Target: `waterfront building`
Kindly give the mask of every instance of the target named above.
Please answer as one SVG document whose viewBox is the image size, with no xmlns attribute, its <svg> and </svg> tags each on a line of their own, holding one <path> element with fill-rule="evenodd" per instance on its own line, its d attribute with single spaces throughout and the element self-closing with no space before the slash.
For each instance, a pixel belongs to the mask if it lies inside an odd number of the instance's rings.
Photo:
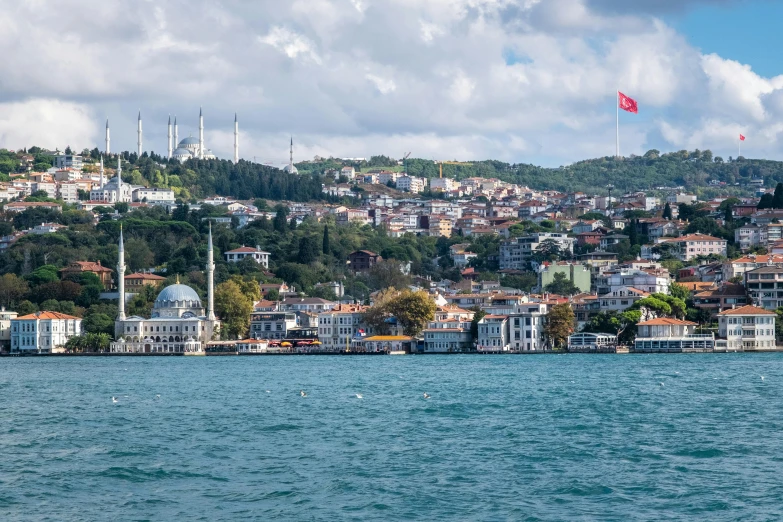
<svg viewBox="0 0 783 522">
<path fill-rule="evenodd" d="M 548 305 L 543 303 L 530 303 L 518 306 L 515 312 L 509 316 L 509 342 L 512 346 L 512 350 L 526 352 L 545 350 L 544 330 L 548 309 Z"/>
<path fill-rule="evenodd" d="M 37 353 L 42 354 L 63 352 L 65 345 L 69 339 L 82 334 L 82 319 L 57 312 L 42 311 L 36 313 L 10 319 L 11 327 L 10 341 L 11 345 L 11 353 L 23 354 L 28 353 Z"/>
<path fill-rule="evenodd" d="M 306 312 L 313 312 L 318 313 L 328 311 L 333 309 L 338 305 L 335 302 L 321 298 L 301 297 L 290 297 L 285 299 L 280 303 L 279 307 L 281 311 Z"/>
<path fill-rule="evenodd" d="M 265 268 L 269 268 L 269 259 L 270 253 L 262 250 L 258 247 L 255 248 L 242 246 L 242 247 L 225 252 L 224 257 L 227 262 L 235 263 L 249 257 Z"/>
<path fill-rule="evenodd" d="M 387 336 L 375 336 L 358 338 L 353 341 L 351 347 L 352 351 L 371 353 L 398 353 L 396 354 L 410 353 L 416 343 L 415 339 L 408 336 L 389 335 Z"/>
<path fill-rule="evenodd" d="M 478 323 L 477 351 L 498 352 L 509 351 L 511 347 L 508 337 L 508 328 L 509 318 L 505 315 L 486 315 Z"/>
<path fill-rule="evenodd" d="M 11 338 L 11 320 L 18 318 L 18 313 L 14 311 L 7 311 L 4 306 L 0 310 L 0 352 L 7 352 L 10 350 Z"/>
<path fill-rule="evenodd" d="M 370 333 L 368 328 L 362 324 L 362 317 L 368 307 L 360 305 L 336 305 L 331 310 L 318 313 L 318 339 L 322 344 L 323 350 L 338 351 L 350 348 L 351 341 L 355 338 L 359 338 Z"/>
<path fill-rule="evenodd" d="M 250 318 L 250 336 L 255 339 L 286 339 L 289 331 L 297 326 L 296 314 L 292 312 L 252 312 Z"/>
<path fill-rule="evenodd" d="M 753 351 L 772 350 L 776 349 L 775 327 L 776 313 L 772 311 L 750 305 L 746 305 L 719 313 L 719 325 L 718 334 L 722 339 L 717 348 L 732 351 Z"/>
<path fill-rule="evenodd" d="M 668 353 L 697 352 L 712 352 L 715 346 L 714 334 L 697 334 L 695 330 L 699 324 L 673 318 L 656 318 L 656 319 L 638 323 L 638 332 L 634 345 L 634 352 L 663 352 Z"/>
<path fill-rule="evenodd" d="M 206 311 L 196 290 L 179 282 L 163 289 L 155 300 L 151 318 L 145 318 L 137 316 L 125 317 L 125 260 L 123 235 L 121 230 L 119 242 L 119 261 L 117 266 L 119 299 L 118 304 L 118 315 L 115 324 L 115 342 L 111 343 L 111 352 L 116 353 L 204 353 L 208 343 L 216 338 L 220 330 L 220 323 L 214 313 L 214 270 L 212 233 L 209 229 L 206 271 L 208 290 Z"/>
<path fill-rule="evenodd" d="M 614 353 L 617 349 L 618 339 L 617 335 L 606 333 L 594 333 L 578 332 L 568 337 L 568 351 L 579 353 Z"/>
</svg>

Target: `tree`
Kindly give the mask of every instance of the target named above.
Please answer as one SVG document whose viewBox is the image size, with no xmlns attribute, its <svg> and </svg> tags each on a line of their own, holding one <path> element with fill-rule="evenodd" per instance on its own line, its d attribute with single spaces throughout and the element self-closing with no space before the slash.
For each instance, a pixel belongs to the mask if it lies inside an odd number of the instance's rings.
<svg viewBox="0 0 783 522">
<path fill-rule="evenodd" d="M 58 272 L 56 267 L 52 265 L 43 265 L 34 270 L 33 272 L 26 276 L 27 279 L 32 285 L 37 286 L 46 283 L 59 281 Z"/>
<path fill-rule="evenodd" d="M 404 335 L 417 336 L 434 317 L 436 306 L 434 302 L 426 292 L 422 291 L 415 292 L 410 290 L 399 291 L 389 288 L 377 296 L 374 305 L 368 308 L 363 315 L 363 321 L 378 334 L 388 334 L 390 330 L 388 320 L 394 317 L 403 330 Z"/>
<path fill-rule="evenodd" d="M 773 194 L 764 193 L 756 207 L 759 209 L 764 209 L 775 208 L 775 203 Z"/>
<path fill-rule="evenodd" d="M 0 277 L 0 305 L 9 308 L 20 299 L 27 294 L 29 288 L 27 282 L 13 274 L 9 273 Z"/>
<path fill-rule="evenodd" d="M 330 245 L 329 230 L 328 225 L 325 225 L 323 234 L 322 245 L 322 253 L 325 255 L 329 255 L 331 252 Z"/>
<path fill-rule="evenodd" d="M 685 286 L 684 286 L 674 282 L 670 284 L 669 292 L 672 297 L 680 299 L 684 302 L 690 297 L 690 293 Z"/>
<path fill-rule="evenodd" d="M 545 291 L 556 294 L 566 296 L 579 294 L 582 291 L 567 277 L 565 273 L 559 272 L 561 273 L 555 273 L 553 277 L 553 281 L 544 287 Z"/>
<path fill-rule="evenodd" d="M 410 277 L 404 274 L 402 268 L 402 263 L 393 259 L 385 259 L 372 266 L 368 274 L 371 288 L 379 289 L 392 288 L 401 290 L 407 287 L 410 283 Z"/>
<path fill-rule="evenodd" d="M 222 333 L 224 338 L 229 339 L 235 339 L 244 338 L 248 332 L 250 320 L 250 315 L 253 310 L 254 301 L 244 293 L 242 288 L 234 278 L 218 285 L 215 291 L 215 310 L 222 323 Z"/>
<path fill-rule="evenodd" d="M 278 290 L 276 289 L 272 289 L 267 292 L 266 297 L 269 301 L 279 301 L 280 299 L 280 295 Z"/>
<path fill-rule="evenodd" d="M 111 338 L 107 333 L 87 333 L 84 335 L 70 338 L 66 343 L 65 347 L 68 352 L 104 352 L 109 350 Z"/>
<path fill-rule="evenodd" d="M 471 322 L 471 337 L 475 342 L 478 338 L 478 334 L 479 322 L 487 315 L 486 311 L 477 306 L 471 309 L 475 313 Z"/>
<path fill-rule="evenodd" d="M 303 264 L 308 264 L 312 263 L 318 259 L 319 255 L 316 239 L 309 236 L 300 237 L 297 261 Z"/>
<path fill-rule="evenodd" d="M 671 207 L 668 201 L 665 205 L 662 216 L 664 219 L 671 220 L 673 216 Z"/>
<path fill-rule="evenodd" d="M 436 309 L 436 304 L 426 292 L 405 290 L 389 303 L 389 312 L 396 318 L 399 325 L 402 326 L 404 335 L 411 336 L 417 336 L 434 317 Z"/>
<path fill-rule="evenodd" d="M 562 348 L 567 342 L 568 337 L 574 330 L 575 315 L 571 307 L 568 303 L 554 305 L 547 315 L 547 321 L 544 329 L 544 333 L 548 343 L 553 348 Z"/>
<path fill-rule="evenodd" d="M 551 239 L 546 239 L 539 244 L 532 256 L 534 260 L 538 262 L 553 261 L 559 260 L 563 256 L 563 252 L 557 242 Z"/>
<path fill-rule="evenodd" d="M 778 183 L 775 189 L 773 199 L 774 208 L 779 208 L 777 209 L 783 208 L 783 183 Z"/>
<path fill-rule="evenodd" d="M 281 233 L 285 233 L 287 229 L 287 215 L 288 213 L 287 208 L 279 204 L 276 208 L 276 213 L 275 217 L 273 221 L 273 226 L 274 230 Z"/>
<path fill-rule="evenodd" d="M 111 317 L 103 313 L 93 313 L 85 317 L 82 322 L 82 325 L 86 333 L 105 333 L 108 335 L 114 334 L 114 319 Z"/>
<path fill-rule="evenodd" d="M 28 300 L 25 300 L 20 302 L 16 309 L 19 316 L 28 315 L 39 311 L 38 306 Z"/>
<path fill-rule="evenodd" d="M 628 310 L 621 313 L 615 311 L 601 312 L 591 317 L 583 330 L 584 332 L 599 333 L 610 333 L 618 336 L 618 341 L 625 344 L 632 342 L 636 334 L 636 324 L 639 322 L 641 315 L 638 310 Z"/>
</svg>

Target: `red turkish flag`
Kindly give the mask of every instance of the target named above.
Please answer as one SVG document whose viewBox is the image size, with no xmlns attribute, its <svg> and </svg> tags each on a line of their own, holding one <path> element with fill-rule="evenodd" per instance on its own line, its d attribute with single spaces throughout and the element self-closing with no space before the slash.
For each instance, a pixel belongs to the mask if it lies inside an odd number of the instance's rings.
<svg viewBox="0 0 783 522">
<path fill-rule="evenodd" d="M 740 134 L 739 137 L 740 141 L 745 141 L 745 139 L 746 139 L 744 135 Z"/>
<path fill-rule="evenodd" d="M 631 113 L 638 114 L 638 106 L 637 102 L 633 99 L 618 91 L 619 104 L 619 108 Z"/>
</svg>

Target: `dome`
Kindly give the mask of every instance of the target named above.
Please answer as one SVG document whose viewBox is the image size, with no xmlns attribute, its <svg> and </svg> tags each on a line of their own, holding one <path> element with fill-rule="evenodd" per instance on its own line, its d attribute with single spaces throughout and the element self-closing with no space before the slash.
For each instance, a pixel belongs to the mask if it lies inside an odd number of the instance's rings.
<svg viewBox="0 0 783 522">
<path fill-rule="evenodd" d="M 189 145 L 193 145 L 198 146 L 200 141 L 196 138 L 191 136 L 180 141 L 178 148 L 184 148 L 188 146 Z"/>
<path fill-rule="evenodd" d="M 200 299 L 198 295 L 191 287 L 180 284 L 176 284 L 167 287 L 160 292 L 155 302 L 155 307 L 172 307 L 176 306 L 191 307 L 201 307 Z M 178 302 L 182 304 L 175 304 Z"/>
<path fill-rule="evenodd" d="M 285 171 L 283 172 L 294 174 L 298 174 L 298 170 L 295 166 L 291 165 L 286 165 L 283 170 Z"/>
</svg>

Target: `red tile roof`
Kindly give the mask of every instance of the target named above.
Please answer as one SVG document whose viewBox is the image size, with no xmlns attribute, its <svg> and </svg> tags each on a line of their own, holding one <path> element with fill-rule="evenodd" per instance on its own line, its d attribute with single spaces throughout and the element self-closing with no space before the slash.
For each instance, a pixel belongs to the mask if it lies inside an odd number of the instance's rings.
<svg viewBox="0 0 783 522">
<path fill-rule="evenodd" d="M 652 320 L 638 323 L 638 326 L 664 326 L 668 325 L 677 326 L 698 326 L 698 324 L 693 322 L 685 321 L 673 318 L 657 318 Z"/>
<path fill-rule="evenodd" d="M 80 318 L 57 312 L 45 311 L 41 311 L 33 314 L 29 314 L 21 317 L 16 318 L 16 320 L 47 320 L 56 319 L 69 320 L 80 319 Z"/>
<path fill-rule="evenodd" d="M 738 308 L 727 310 L 718 314 L 722 316 L 727 315 L 776 315 L 776 313 L 765 309 L 750 305 L 746 305 Z"/>
</svg>

